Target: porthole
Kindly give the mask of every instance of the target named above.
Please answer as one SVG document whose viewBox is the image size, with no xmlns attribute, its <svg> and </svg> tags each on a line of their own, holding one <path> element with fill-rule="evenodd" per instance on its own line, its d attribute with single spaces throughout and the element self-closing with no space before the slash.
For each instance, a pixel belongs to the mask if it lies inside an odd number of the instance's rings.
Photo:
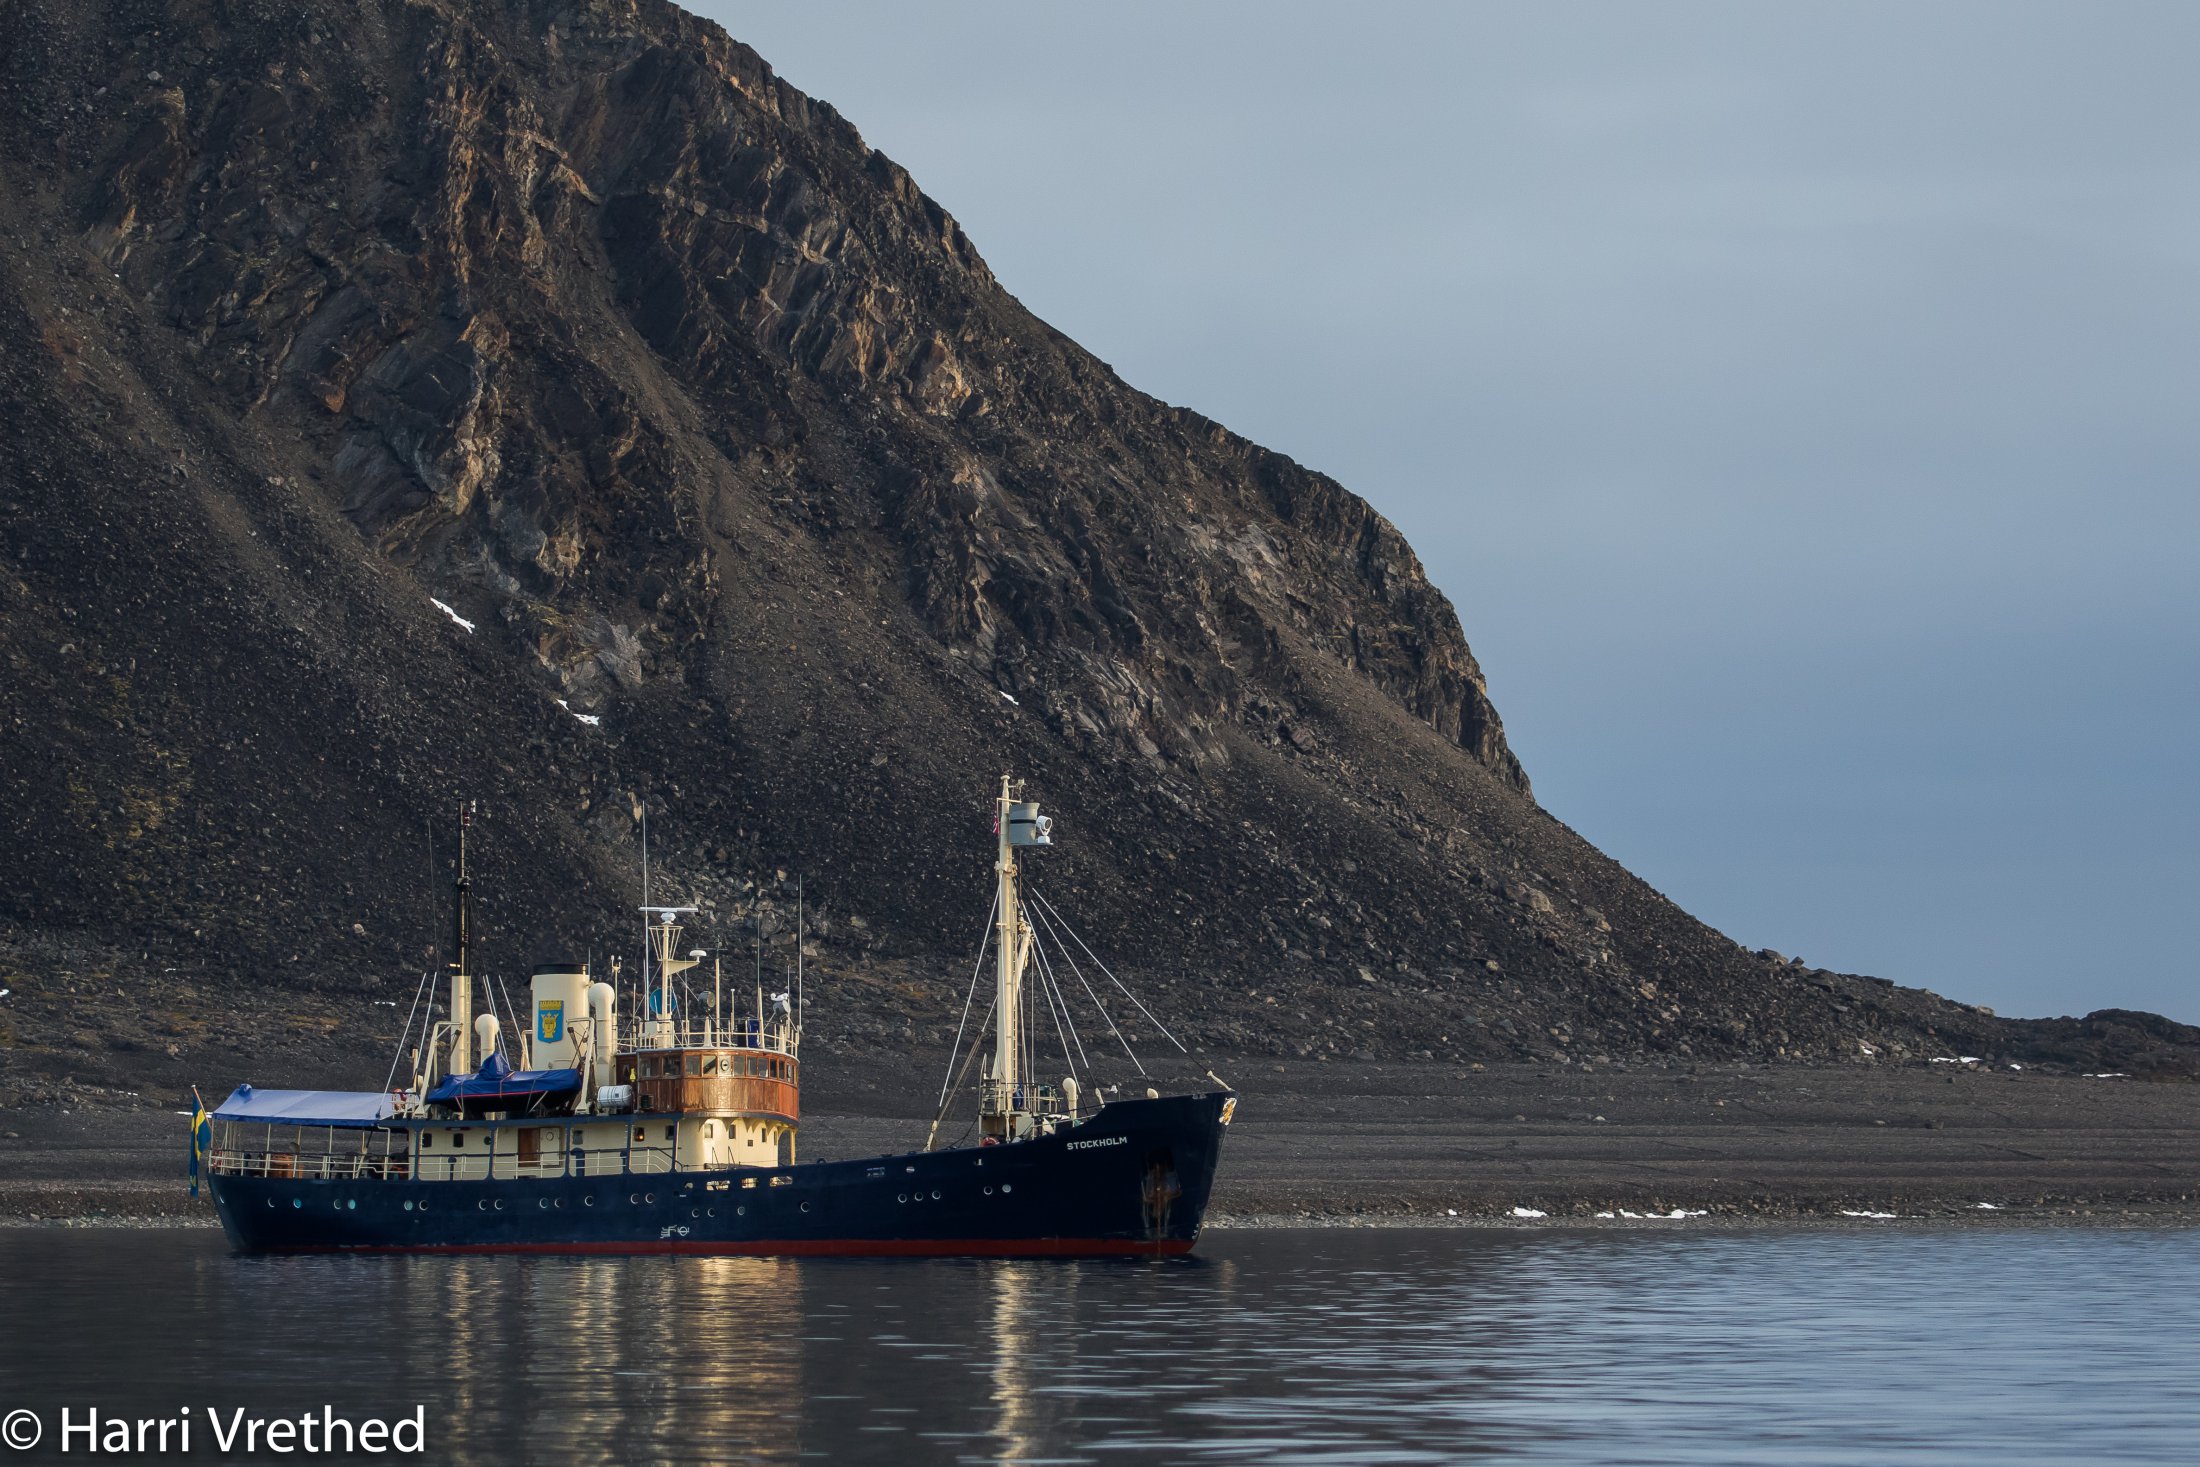
<svg viewBox="0 0 2200 1467">
<path fill-rule="evenodd" d="M 488 1203 L 487 1199 L 477 1199 L 477 1210 L 488 1211 Z"/>
<path fill-rule="evenodd" d="M 538 1199 L 538 1209 L 547 1210 L 550 1204 L 547 1198 Z"/>
<path fill-rule="evenodd" d="M 496 1198 L 493 1203 L 494 1210 L 502 1210 L 504 1206 L 504 1200 L 501 1198 Z"/>
<path fill-rule="evenodd" d="M 552 1207 L 556 1209 L 562 1209 L 563 1203 L 562 1198 L 557 1198 L 552 1200 Z"/>
<path fill-rule="evenodd" d="M 715 1207 L 706 1208 L 706 1216 L 711 1217 L 715 1217 L 716 1215 Z"/>
<path fill-rule="evenodd" d="M 745 1205 L 736 1207 L 736 1216 L 745 1216 Z"/>
<path fill-rule="evenodd" d="M 273 1198 L 265 1199 L 265 1205 L 271 1209 L 275 1206 Z"/>
<path fill-rule="evenodd" d="M 346 1201 L 347 1210 L 356 1210 L 357 1204 L 355 1199 Z"/>
<path fill-rule="evenodd" d="M 994 1191 L 993 1187 L 988 1185 L 983 1188 L 983 1193 L 988 1196 L 992 1195 Z"/>
<path fill-rule="evenodd" d="M 414 1211 L 414 1202 L 410 1200 L 406 1200 L 403 1204 L 403 1209 L 407 1211 Z"/>
<path fill-rule="evenodd" d="M 597 1204 L 595 1198 L 592 1196 L 584 1196 L 583 1200 L 584 1206 L 591 1207 Z"/>
<path fill-rule="evenodd" d="M 429 1210 L 429 1202 L 424 1199 L 419 1202 L 419 1210 L 423 1212 Z"/>
<path fill-rule="evenodd" d="M 1001 1187 L 1001 1192 L 1006 1193 L 1012 1192 L 1013 1188 L 1011 1184 L 1004 1182 Z"/>
<path fill-rule="evenodd" d="M 897 1202 L 907 1204 L 908 1198 L 906 1193 L 897 1194 Z"/>
<path fill-rule="evenodd" d="M 702 1214 L 700 1210 L 698 1209 L 691 1208 L 691 1218 L 700 1218 Z"/>
<path fill-rule="evenodd" d="M 302 1208 L 302 1199 L 293 1197 L 292 1202 L 294 1209 L 298 1208 Z"/>
<path fill-rule="evenodd" d="M 639 1205 L 641 1200 L 640 1193 L 630 1194 L 630 1205 Z"/>
<path fill-rule="evenodd" d="M 811 1204 L 807 1201 L 800 1203 L 800 1211 L 807 1214 L 811 1209 Z"/>
<path fill-rule="evenodd" d="M 644 1193 L 644 1202 L 654 1204 L 655 1199 L 654 1192 Z"/>
</svg>

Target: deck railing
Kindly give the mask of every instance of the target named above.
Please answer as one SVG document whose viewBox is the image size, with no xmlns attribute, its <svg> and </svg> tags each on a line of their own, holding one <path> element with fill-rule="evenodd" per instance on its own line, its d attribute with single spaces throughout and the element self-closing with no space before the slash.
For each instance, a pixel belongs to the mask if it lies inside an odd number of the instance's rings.
<svg viewBox="0 0 2200 1467">
<path fill-rule="evenodd" d="M 560 1149 L 525 1158 L 512 1154 L 482 1155 L 452 1154 L 405 1156 L 314 1154 L 227 1149 L 210 1152 L 210 1168 L 216 1174 L 302 1180 L 371 1180 L 470 1181 L 634 1174 L 661 1174 L 684 1170 L 670 1148 L 645 1146 Z"/>
<path fill-rule="evenodd" d="M 316 1180 L 386 1179 L 397 1180 L 407 1177 L 406 1159 L 398 1156 L 311 1154 L 217 1150 L 209 1154 L 211 1170 L 220 1174 Z"/>
<path fill-rule="evenodd" d="M 719 1024 L 707 1021 L 671 1023 L 660 1020 L 643 1020 L 637 1029 L 623 1037 L 621 1054 L 672 1048 L 756 1050 L 791 1056 L 799 1052 L 795 1036 L 778 1023 L 758 1027 L 745 1020 Z"/>
</svg>

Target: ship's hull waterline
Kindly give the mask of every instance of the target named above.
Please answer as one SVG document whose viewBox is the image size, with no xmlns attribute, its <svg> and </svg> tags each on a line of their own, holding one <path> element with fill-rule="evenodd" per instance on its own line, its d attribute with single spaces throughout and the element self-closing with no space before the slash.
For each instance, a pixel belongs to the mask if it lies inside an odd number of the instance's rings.
<svg viewBox="0 0 2200 1467">
<path fill-rule="evenodd" d="M 944 1256 L 1171 1256 L 1189 1252 L 1199 1235 L 1215 1174 L 1230 1096 L 1214 1094 L 1114 1102 L 1079 1125 L 1017 1143 L 788 1166 L 467 1181 L 327 1180 L 216 1174 L 210 1181 L 223 1227 L 236 1250 L 250 1254 L 343 1252 Z"/>
</svg>

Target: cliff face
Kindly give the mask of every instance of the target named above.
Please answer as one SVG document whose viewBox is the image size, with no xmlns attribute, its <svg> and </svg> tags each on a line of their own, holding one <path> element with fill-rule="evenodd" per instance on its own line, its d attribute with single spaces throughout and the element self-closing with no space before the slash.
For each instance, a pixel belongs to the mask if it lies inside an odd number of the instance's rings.
<svg viewBox="0 0 2200 1467">
<path fill-rule="evenodd" d="M 938 1016 L 933 983 L 983 920 L 988 792 L 1003 768 L 1026 775 L 1061 823 L 1045 879 L 1130 966 L 1151 973 L 1211 1044 L 1282 1051 L 1855 1053 L 1866 1033 L 1916 1048 L 1999 1031 L 1971 1010 L 1740 953 L 1538 810 L 1453 613 L 1392 525 L 1336 482 L 1134 390 L 1008 295 L 952 219 L 830 107 L 800 94 L 719 29 L 655 2 L 26 0 L 0 13 L 5 467 L 3 825 L 18 861 L 0 895 L 7 959 L 28 984 L 133 983 L 154 966 L 324 994 L 329 1004 L 420 964 L 436 908 L 426 822 L 463 794 L 484 797 L 484 922 L 494 962 L 625 931 L 644 804 L 671 884 L 729 933 L 807 872 L 829 951 L 867 991 L 844 1020 L 858 1036 L 882 1013 Z"/>
<path fill-rule="evenodd" d="M 1015 305 L 947 214 L 833 112 L 781 83 L 753 53 L 671 9 L 516 5 L 370 7 L 363 28 L 307 13 L 241 27 L 234 13 L 169 14 L 160 44 L 117 54 L 116 88 L 130 99 L 77 203 L 86 245 L 183 342 L 233 410 L 310 444 L 306 478 L 389 558 L 482 610 L 575 706 L 595 711 L 655 679 L 711 686 L 710 643 L 748 623 L 740 571 L 793 560 L 1035 705 L 1064 738 L 1186 775 L 1228 761 L 1225 729 L 1281 735 L 1299 709 L 1310 657 L 1345 667 L 1517 787 L 1526 789 L 1455 619 L 1393 527 L 1334 483 L 1135 391 Z"/>
</svg>

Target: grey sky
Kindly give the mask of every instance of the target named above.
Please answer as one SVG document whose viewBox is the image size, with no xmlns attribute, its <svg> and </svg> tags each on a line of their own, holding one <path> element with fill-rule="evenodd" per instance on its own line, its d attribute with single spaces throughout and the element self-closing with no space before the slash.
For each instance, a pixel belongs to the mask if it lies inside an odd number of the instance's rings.
<svg viewBox="0 0 2200 1467">
<path fill-rule="evenodd" d="M 960 219 L 1010 291 L 1139 385 L 1340 478 L 1400 524 L 1453 600 L 1544 805 L 1686 906 L 1739 939 L 2027 1014 L 2137 1005 L 2200 1022 L 2188 928 L 2200 875 L 2200 272 L 2200 8 L 2188 5 L 1721 5 L 851 4 L 760 0 L 700 6 L 807 91 L 831 101 Z"/>
</svg>

